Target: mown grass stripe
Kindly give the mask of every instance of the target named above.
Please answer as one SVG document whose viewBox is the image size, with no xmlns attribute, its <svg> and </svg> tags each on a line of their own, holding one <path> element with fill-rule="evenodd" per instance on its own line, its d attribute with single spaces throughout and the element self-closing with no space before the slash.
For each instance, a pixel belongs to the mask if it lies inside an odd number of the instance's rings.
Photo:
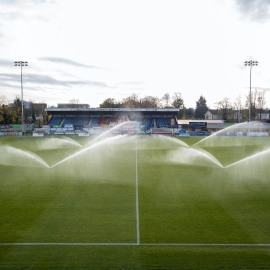
<svg viewBox="0 0 270 270">
<path fill-rule="evenodd" d="M 134 246 L 139 244 L 136 243 L 0 243 L 0 246 L 51 246 L 55 245 L 70 246 L 121 246 Z M 270 246 L 270 244 L 226 244 L 218 243 L 220 244 L 215 243 L 211 244 L 210 242 L 209 244 L 203 243 L 140 243 L 139 245 L 142 246 L 248 246 L 253 247 L 251 246 L 258 247 L 265 247 Z"/>
</svg>

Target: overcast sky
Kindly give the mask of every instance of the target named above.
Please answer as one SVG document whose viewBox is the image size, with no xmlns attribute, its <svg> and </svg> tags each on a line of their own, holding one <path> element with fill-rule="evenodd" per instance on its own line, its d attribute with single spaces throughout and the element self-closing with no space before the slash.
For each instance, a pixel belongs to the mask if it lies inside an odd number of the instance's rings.
<svg viewBox="0 0 270 270">
<path fill-rule="evenodd" d="M 0 0 L 0 95 L 4 94 L 11 99 L 20 94 L 20 67 L 14 67 L 13 61 L 29 61 L 29 66 L 23 68 L 24 100 L 44 101 L 51 105 L 68 102 L 72 98 L 79 99 L 81 103 L 87 103 L 96 108 L 104 99 L 109 97 L 120 100 L 134 93 L 141 97 L 148 95 L 161 97 L 166 93 L 182 92 L 186 107 L 194 107 L 201 94 L 206 98 L 208 106 L 214 109 L 214 103 L 228 96 L 232 101 L 241 93 L 243 104 L 249 89 L 249 67 L 244 67 L 244 60 L 259 60 L 259 66 L 252 69 L 252 89 L 266 90 L 267 105 L 270 106 L 270 0 L 264 0 L 138 0 Z"/>
</svg>

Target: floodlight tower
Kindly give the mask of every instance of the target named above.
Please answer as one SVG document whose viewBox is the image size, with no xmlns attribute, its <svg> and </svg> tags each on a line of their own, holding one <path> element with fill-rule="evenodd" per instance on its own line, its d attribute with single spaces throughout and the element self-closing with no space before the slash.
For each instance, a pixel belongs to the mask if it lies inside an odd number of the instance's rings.
<svg viewBox="0 0 270 270">
<path fill-rule="evenodd" d="M 260 62 L 249 60 L 251 61 L 246 61 L 244 62 L 245 66 L 250 66 L 250 91 L 249 106 L 249 122 L 251 122 L 251 76 L 252 66 L 258 66 L 258 63 Z"/>
<path fill-rule="evenodd" d="M 13 66 L 21 66 L 21 95 L 22 99 L 21 97 L 22 101 L 21 101 L 22 103 L 22 113 L 21 117 L 22 131 L 23 134 L 23 90 L 22 75 L 22 66 L 28 66 L 28 62 L 24 61 L 18 61 L 14 62 L 15 65 Z"/>
</svg>

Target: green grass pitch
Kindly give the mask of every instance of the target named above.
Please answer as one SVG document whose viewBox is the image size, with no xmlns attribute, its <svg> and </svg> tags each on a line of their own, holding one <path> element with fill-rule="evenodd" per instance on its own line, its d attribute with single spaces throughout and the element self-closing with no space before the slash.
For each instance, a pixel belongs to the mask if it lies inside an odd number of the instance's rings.
<svg viewBox="0 0 270 270">
<path fill-rule="evenodd" d="M 147 135 L 143 136 L 127 135 L 99 138 L 93 137 L 85 138 L 74 136 L 57 135 L 41 138 L 23 137 L 19 138 L 0 137 L 0 269 L 270 269 L 270 168 L 269 163 L 270 151 L 270 138 L 218 137 L 183 138 Z"/>
</svg>

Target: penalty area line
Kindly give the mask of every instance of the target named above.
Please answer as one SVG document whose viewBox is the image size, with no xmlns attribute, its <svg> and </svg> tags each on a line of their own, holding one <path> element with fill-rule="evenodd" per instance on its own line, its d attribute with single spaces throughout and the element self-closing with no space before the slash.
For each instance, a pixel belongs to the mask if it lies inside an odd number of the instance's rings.
<svg viewBox="0 0 270 270">
<path fill-rule="evenodd" d="M 225 246 L 254 247 L 270 247 L 270 244 L 226 244 L 218 243 L 220 244 L 215 243 L 211 244 L 211 243 L 207 244 L 201 243 L 139 243 L 141 244 L 135 243 L 0 243 L 0 246 L 59 246 L 110 246 L 138 246 L 136 245 L 143 246 Z"/>
</svg>

